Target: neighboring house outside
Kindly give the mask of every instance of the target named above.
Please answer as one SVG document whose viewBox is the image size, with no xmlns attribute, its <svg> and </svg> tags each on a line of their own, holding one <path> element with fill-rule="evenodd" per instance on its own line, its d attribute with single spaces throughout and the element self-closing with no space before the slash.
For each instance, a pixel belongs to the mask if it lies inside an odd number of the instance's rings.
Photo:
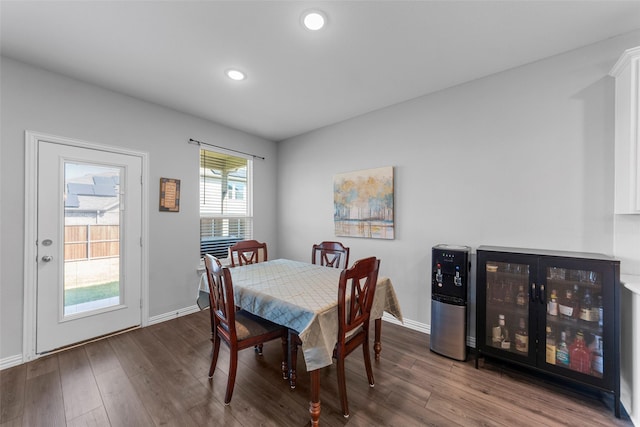
<svg viewBox="0 0 640 427">
<path fill-rule="evenodd" d="M 119 223 L 119 176 L 115 174 L 109 174 L 108 172 L 101 175 L 87 175 L 77 178 L 69 179 L 66 184 L 65 205 L 65 225 L 103 224 L 116 225 Z"/>
<path fill-rule="evenodd" d="M 227 169 L 212 167 L 200 167 L 200 256 L 208 253 L 220 258 L 228 258 L 228 247 L 239 241 L 252 238 L 252 220 L 248 213 L 248 196 L 246 159 L 242 165 L 235 164 Z"/>
</svg>

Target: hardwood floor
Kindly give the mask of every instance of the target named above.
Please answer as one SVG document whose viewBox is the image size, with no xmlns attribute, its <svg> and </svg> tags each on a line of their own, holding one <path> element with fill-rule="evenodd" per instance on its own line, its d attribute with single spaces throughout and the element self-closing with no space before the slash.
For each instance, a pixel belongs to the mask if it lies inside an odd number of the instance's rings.
<svg viewBox="0 0 640 427">
<path fill-rule="evenodd" d="M 297 389 L 290 391 L 280 372 L 281 347 L 277 340 L 266 344 L 262 359 L 251 350 L 240 351 L 238 375 L 231 406 L 223 406 L 229 350 L 223 345 L 213 381 L 207 378 L 211 351 L 209 317 L 205 311 L 87 344 L 0 372 L 0 426 L 303 426 L 308 424 L 309 377 L 304 369 L 304 360 L 299 360 Z M 382 360 L 373 363 L 376 386 L 369 389 L 361 354 L 357 351 L 347 358 L 347 377 L 350 418 L 342 418 L 337 391 L 336 366 L 325 368 L 321 374 L 321 426 L 549 426 L 562 425 L 585 426 L 632 426 L 625 413 L 622 419 L 614 418 L 611 397 L 569 387 L 496 362 L 480 360 L 480 369 L 475 370 L 472 358 L 466 362 L 452 361 L 429 351 L 428 336 L 396 325 L 383 323 Z"/>
</svg>

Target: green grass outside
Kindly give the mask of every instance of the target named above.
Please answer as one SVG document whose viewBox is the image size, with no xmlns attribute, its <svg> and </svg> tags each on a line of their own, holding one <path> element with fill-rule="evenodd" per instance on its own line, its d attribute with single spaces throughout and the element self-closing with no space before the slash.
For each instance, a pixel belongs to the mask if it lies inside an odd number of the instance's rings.
<svg viewBox="0 0 640 427">
<path fill-rule="evenodd" d="M 65 290 L 65 306 L 69 306 L 77 304 L 99 300 L 114 297 L 119 295 L 119 281 L 116 281 L 103 284 Z"/>
</svg>

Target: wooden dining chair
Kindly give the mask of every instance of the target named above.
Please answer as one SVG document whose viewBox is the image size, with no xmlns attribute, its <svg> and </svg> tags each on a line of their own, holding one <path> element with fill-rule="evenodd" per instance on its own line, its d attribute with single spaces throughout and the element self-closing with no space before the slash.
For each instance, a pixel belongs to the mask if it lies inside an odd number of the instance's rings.
<svg viewBox="0 0 640 427">
<path fill-rule="evenodd" d="M 345 359 L 349 354 L 359 346 L 362 346 L 365 367 L 370 387 L 374 387 L 374 379 L 371 365 L 369 339 L 369 327 L 370 315 L 375 293 L 380 262 L 374 256 L 357 261 L 350 269 L 343 270 L 339 281 L 338 298 L 338 339 L 333 355 L 337 362 L 338 385 L 343 413 L 345 417 L 349 416 L 347 396 L 346 392 Z"/>
<path fill-rule="evenodd" d="M 369 325 L 371 308 L 373 303 L 376 287 L 380 261 L 374 257 L 357 260 L 351 268 L 343 270 L 339 279 L 338 294 L 338 332 L 337 343 L 332 356 L 337 360 L 337 368 L 339 392 L 344 417 L 349 417 L 347 396 L 346 392 L 345 359 L 357 346 L 362 346 L 366 372 L 370 386 L 374 387 L 374 379 L 371 364 L 369 344 Z M 296 332 L 289 330 L 290 344 L 290 369 L 289 378 L 291 388 L 295 388 L 297 352 L 298 346 L 301 342 Z"/>
<path fill-rule="evenodd" d="M 245 240 L 237 243 L 229 248 L 232 267 L 245 265 L 268 261 L 267 248 L 267 244 L 259 242 L 256 240 Z"/>
<path fill-rule="evenodd" d="M 348 267 L 349 255 L 349 248 L 344 246 L 343 243 L 331 241 L 324 241 L 319 244 L 314 244 L 312 248 L 312 263 L 315 264 L 343 269 Z"/>
<path fill-rule="evenodd" d="M 344 269 L 348 267 L 349 255 L 349 248 L 339 242 L 329 241 L 325 241 L 312 245 L 312 264 Z M 289 330 L 289 345 L 296 348 L 291 350 L 291 354 L 297 354 L 297 349 L 302 343 L 296 331 Z M 296 381 L 295 374 L 295 369 L 292 368 L 290 375 L 290 387 L 294 390 Z M 293 367 L 295 360 L 292 359 L 290 365 Z"/>
<path fill-rule="evenodd" d="M 281 367 L 283 376 L 286 380 L 288 375 L 287 362 L 288 353 L 287 328 L 269 321 L 244 310 L 236 311 L 231 275 L 229 269 L 221 265 L 218 259 L 206 253 L 204 258 L 209 287 L 213 353 L 208 377 L 212 378 L 216 367 L 221 341 L 225 342 L 230 348 L 230 365 L 224 403 L 228 405 L 232 398 L 238 363 L 238 351 L 251 347 L 256 347 L 257 354 L 262 355 L 261 344 L 268 341 L 280 338 L 282 343 L 283 359 Z"/>
</svg>

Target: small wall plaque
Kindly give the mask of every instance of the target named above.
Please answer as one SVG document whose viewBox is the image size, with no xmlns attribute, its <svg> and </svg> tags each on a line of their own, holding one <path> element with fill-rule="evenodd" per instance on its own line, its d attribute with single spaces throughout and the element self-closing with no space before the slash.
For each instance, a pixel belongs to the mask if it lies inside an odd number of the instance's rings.
<svg viewBox="0 0 640 427">
<path fill-rule="evenodd" d="M 160 199 L 159 210 L 162 212 L 179 212 L 180 190 L 180 179 L 160 178 Z"/>
</svg>

